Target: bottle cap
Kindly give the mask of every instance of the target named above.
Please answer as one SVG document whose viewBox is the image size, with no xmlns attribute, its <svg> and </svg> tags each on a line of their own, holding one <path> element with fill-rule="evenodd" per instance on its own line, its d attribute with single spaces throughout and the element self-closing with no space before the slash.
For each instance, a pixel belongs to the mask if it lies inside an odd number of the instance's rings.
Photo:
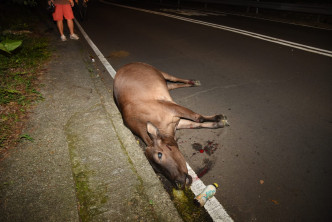
<svg viewBox="0 0 332 222">
<path fill-rule="evenodd" d="M 216 183 L 211 184 L 217 188 L 220 186 Z"/>
</svg>

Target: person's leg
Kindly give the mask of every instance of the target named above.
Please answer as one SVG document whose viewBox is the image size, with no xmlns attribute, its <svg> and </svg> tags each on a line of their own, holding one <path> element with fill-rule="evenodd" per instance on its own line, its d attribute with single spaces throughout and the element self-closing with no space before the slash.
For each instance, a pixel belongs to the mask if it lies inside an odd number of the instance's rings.
<svg viewBox="0 0 332 222">
<path fill-rule="evenodd" d="M 61 36 L 64 35 L 63 30 L 63 20 L 58 20 L 57 22 L 57 26 Z"/>
<path fill-rule="evenodd" d="M 73 21 L 74 17 L 72 9 L 70 5 L 69 4 L 67 5 L 62 6 L 64 7 L 64 16 L 67 21 L 68 28 L 70 33 L 70 39 L 78 40 L 79 38 L 74 32 L 74 25 Z"/>
<path fill-rule="evenodd" d="M 74 17 L 73 13 L 72 8 L 68 3 L 67 5 L 63 5 L 63 10 L 65 19 L 67 20 L 67 24 L 70 32 L 70 35 L 73 35 L 74 33 L 74 25 L 73 21 Z"/>
<path fill-rule="evenodd" d="M 58 29 L 59 32 L 61 36 L 60 36 L 62 41 L 66 41 L 66 37 L 64 36 L 63 29 L 63 10 L 62 5 L 57 5 L 56 3 L 55 8 L 56 6 L 55 11 L 53 14 L 53 18 L 55 22 L 56 21 Z"/>
<path fill-rule="evenodd" d="M 60 37 L 62 41 L 66 41 L 67 39 L 65 35 L 64 36 L 63 27 L 63 20 L 58 20 L 57 22 L 57 26 L 61 36 Z"/>
<path fill-rule="evenodd" d="M 67 19 L 67 23 L 70 33 L 70 35 L 73 35 L 74 33 L 74 27 L 73 20 L 71 19 Z"/>
<path fill-rule="evenodd" d="M 67 19 L 67 22 L 70 33 L 70 39 L 77 40 L 80 38 L 74 33 L 74 27 L 73 20 L 71 19 Z"/>
</svg>

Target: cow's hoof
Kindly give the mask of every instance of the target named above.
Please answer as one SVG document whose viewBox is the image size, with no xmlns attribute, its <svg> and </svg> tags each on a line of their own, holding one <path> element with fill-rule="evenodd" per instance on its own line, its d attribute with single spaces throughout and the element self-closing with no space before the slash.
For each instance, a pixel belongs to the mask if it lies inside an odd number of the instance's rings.
<svg viewBox="0 0 332 222">
<path fill-rule="evenodd" d="M 221 121 L 223 123 L 224 127 L 226 126 L 230 126 L 230 125 L 227 119 L 225 119 Z"/>
<path fill-rule="evenodd" d="M 230 125 L 228 121 L 226 116 L 222 115 L 218 115 L 219 119 L 220 118 L 218 122 L 218 125 L 221 127 L 231 126 Z"/>
<path fill-rule="evenodd" d="M 199 80 L 190 80 L 189 84 L 193 86 L 201 86 L 201 84 Z"/>
</svg>

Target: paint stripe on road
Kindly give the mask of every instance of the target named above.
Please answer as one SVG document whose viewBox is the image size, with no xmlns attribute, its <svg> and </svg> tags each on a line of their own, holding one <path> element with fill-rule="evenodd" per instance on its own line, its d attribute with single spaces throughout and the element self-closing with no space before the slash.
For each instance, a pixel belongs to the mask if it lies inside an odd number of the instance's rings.
<svg viewBox="0 0 332 222">
<path fill-rule="evenodd" d="M 332 57 L 332 51 L 327 50 L 309 46 L 289 41 L 273 37 L 260 34 L 243 30 L 230 27 L 216 24 L 202 21 L 170 14 L 161 12 L 153 11 L 145 9 L 128 6 L 118 4 L 105 1 L 106 0 L 99 0 L 103 3 L 117 6 L 130 9 L 144 12 L 152 14 L 164 16 L 184 21 L 207 26 L 236 33 L 244 35 L 258 39 L 271 42 L 282 45 L 302 50 L 313 53 L 319 54 L 325 56 Z"/>
<path fill-rule="evenodd" d="M 233 222 L 232 218 L 229 216 L 218 200 L 214 197 L 213 197 L 209 200 L 208 200 L 204 206 L 207 211 L 213 220 L 213 221 L 222 222 Z M 187 162 L 188 174 L 193 178 L 191 188 L 192 191 L 196 196 L 200 194 L 204 189 L 206 187 L 203 182 L 199 179 L 197 175 L 189 165 Z"/>
<path fill-rule="evenodd" d="M 116 72 L 115 70 L 107 60 L 96 46 L 89 37 L 81 26 L 77 21 L 78 20 L 74 19 L 76 25 L 79 29 L 82 34 L 86 40 L 97 56 L 108 72 L 112 77 L 114 79 Z"/>
<path fill-rule="evenodd" d="M 220 222 L 231 222 L 233 221 L 229 215 L 227 213 L 218 200 L 214 197 L 212 197 L 204 206 L 207 211 L 213 220 L 213 221 Z M 116 73 L 116 71 L 115 70 L 103 55 L 97 47 L 92 41 L 76 19 L 75 18 L 75 23 L 79 30 L 95 53 L 108 72 L 114 80 Z M 187 162 L 188 171 L 189 175 L 193 177 L 193 182 L 191 186 L 191 189 L 195 195 L 198 195 L 205 187 L 204 183 L 200 180 L 196 174 L 189 165 Z"/>
</svg>

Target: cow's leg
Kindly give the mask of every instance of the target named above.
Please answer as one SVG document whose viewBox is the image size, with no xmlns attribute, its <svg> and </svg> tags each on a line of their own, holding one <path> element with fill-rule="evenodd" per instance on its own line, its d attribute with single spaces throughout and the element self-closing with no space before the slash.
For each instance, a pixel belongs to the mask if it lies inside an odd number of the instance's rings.
<svg viewBox="0 0 332 222">
<path fill-rule="evenodd" d="M 164 78 L 169 81 L 173 82 L 175 83 L 168 83 L 167 86 L 169 90 L 176 89 L 176 88 L 189 87 L 199 86 L 201 85 L 200 81 L 196 80 L 190 80 L 178 78 L 176 77 L 163 72 L 161 72 Z"/>
<path fill-rule="evenodd" d="M 224 127 L 224 122 L 227 123 L 227 117 L 221 114 L 219 115 L 208 116 L 204 116 L 194 112 L 191 110 L 187 108 L 181 106 L 175 103 L 167 102 L 165 102 L 165 107 L 167 107 L 172 113 L 175 116 L 182 119 L 187 119 L 193 121 L 197 123 L 210 122 L 220 122 L 220 128 L 223 124 Z"/>
<path fill-rule="evenodd" d="M 176 128 L 177 129 L 190 129 L 207 128 L 211 128 L 213 129 L 218 128 L 222 128 L 229 125 L 226 119 L 224 119 L 218 122 L 204 122 L 202 123 L 194 122 L 190 120 L 184 119 L 180 119 L 180 120 Z"/>
<path fill-rule="evenodd" d="M 189 83 L 183 83 L 185 84 L 181 83 L 167 83 L 167 86 L 168 90 L 176 89 L 179 88 L 190 87 L 197 86 Z"/>
</svg>

